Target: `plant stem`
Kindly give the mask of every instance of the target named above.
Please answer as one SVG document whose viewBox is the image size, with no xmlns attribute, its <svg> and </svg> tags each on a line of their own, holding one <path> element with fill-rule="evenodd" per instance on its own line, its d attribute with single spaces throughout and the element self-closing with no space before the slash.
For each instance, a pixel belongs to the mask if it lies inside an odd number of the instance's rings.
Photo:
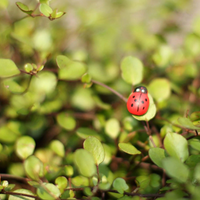
<svg viewBox="0 0 200 200">
<path fill-rule="evenodd" d="M 90 81 L 101 86 L 109 90 L 120 98 L 121 98 L 126 104 L 127 100 L 125 97 L 115 90 L 104 84 L 100 82 L 95 80 L 92 80 Z"/>
</svg>

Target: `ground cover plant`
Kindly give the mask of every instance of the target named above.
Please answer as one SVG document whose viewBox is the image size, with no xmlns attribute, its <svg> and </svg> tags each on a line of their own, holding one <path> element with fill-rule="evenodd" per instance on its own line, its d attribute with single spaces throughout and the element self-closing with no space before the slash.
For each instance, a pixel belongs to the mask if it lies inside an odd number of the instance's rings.
<svg viewBox="0 0 200 200">
<path fill-rule="evenodd" d="M 74 1 L 32 0 L 16 1 L 0 0 L 0 7 L 0 179 L 0 199 L 17 200 L 49 199 L 56 200 L 67 199 L 110 200 L 114 199 L 127 200 L 185 200 L 200 200 L 200 140 L 199 136 L 200 126 L 200 18 L 194 15 L 187 16 L 197 10 L 191 1 L 182 1 L 164 0 L 160 2 L 141 0 Z M 144 102 L 148 109 L 146 113 L 135 111 L 130 114 L 134 101 L 141 97 L 132 93 L 134 89 L 141 86 L 147 89 L 140 102 L 140 107 Z"/>
</svg>

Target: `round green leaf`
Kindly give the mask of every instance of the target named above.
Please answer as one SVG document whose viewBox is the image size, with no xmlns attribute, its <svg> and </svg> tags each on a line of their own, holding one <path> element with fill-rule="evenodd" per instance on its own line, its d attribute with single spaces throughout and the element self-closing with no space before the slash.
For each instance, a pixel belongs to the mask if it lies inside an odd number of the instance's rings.
<svg viewBox="0 0 200 200">
<path fill-rule="evenodd" d="M 134 57 L 130 56 L 128 56 L 124 58 L 121 63 L 122 77 L 126 82 L 131 84 L 133 85 L 137 84 L 141 82 L 143 78 L 143 66 L 142 62 L 138 59 Z"/>
<path fill-rule="evenodd" d="M 101 139 L 101 138 L 96 131 L 89 128 L 81 127 L 77 129 L 76 132 L 79 137 L 83 139 L 85 139 L 89 137 L 90 136 L 92 136 L 98 138 L 100 141 Z"/>
<path fill-rule="evenodd" d="M 21 86 L 16 82 L 12 79 L 7 79 L 3 81 L 5 88 L 14 93 L 20 93 L 24 91 L 24 88 Z"/>
<path fill-rule="evenodd" d="M 74 173 L 74 169 L 71 165 L 68 165 L 64 166 L 64 174 L 68 177 L 72 176 Z"/>
<path fill-rule="evenodd" d="M 88 177 L 89 177 L 93 176 L 96 172 L 96 167 L 95 162 L 93 157 L 87 150 L 83 149 L 79 149 L 75 151 L 74 155 L 74 159 L 75 165 L 76 165 L 78 169 L 81 174 L 82 175 Z"/>
<path fill-rule="evenodd" d="M 105 156 L 104 149 L 101 143 L 96 137 L 91 137 L 91 136 L 89 137 L 85 140 L 83 145 L 86 150 L 91 153 L 95 161 L 96 165 L 98 165 L 102 162 L 103 162 Z"/>
<path fill-rule="evenodd" d="M 10 124 L 6 124 L 0 127 L 0 141 L 7 143 L 11 143 L 16 141 L 20 134 L 19 135 L 16 131 L 12 130 L 12 128 L 8 125 Z M 9 134 L 9 138 L 8 136 Z"/>
<path fill-rule="evenodd" d="M 185 117 L 180 117 L 179 116 L 178 121 L 180 124 L 182 126 L 189 129 L 194 130 L 200 130 L 200 127 L 194 125 L 190 119 Z"/>
<path fill-rule="evenodd" d="M 65 149 L 63 143 L 62 143 L 58 140 L 53 140 L 50 144 L 50 148 L 58 155 L 62 157 L 64 157 L 65 153 Z"/>
<path fill-rule="evenodd" d="M 22 137 L 21 137 L 17 140 L 16 145 L 16 152 L 18 156 L 22 159 L 25 159 L 29 156 L 33 154 L 35 147 L 35 141 L 33 140 L 34 139 L 28 136 L 24 136 Z"/>
<path fill-rule="evenodd" d="M 173 157 L 180 159 L 183 162 L 188 158 L 189 154 L 188 147 L 188 143 L 186 139 L 182 136 L 176 133 L 167 133 L 167 134 L 164 140 L 164 146 L 168 154 Z"/>
<path fill-rule="evenodd" d="M 156 147 L 157 148 L 151 148 L 149 151 L 149 155 L 151 159 L 157 166 L 162 168 L 162 162 L 165 157 L 166 159 L 166 153 L 164 149 Z"/>
<path fill-rule="evenodd" d="M 128 188 L 129 190 L 129 187 L 125 181 L 125 180 L 121 178 L 117 178 L 113 181 L 113 185 L 114 189 L 115 189 L 121 194 L 125 193 L 123 192 L 126 191 Z"/>
<path fill-rule="evenodd" d="M 172 178 L 173 178 L 177 181 L 182 183 L 186 182 L 189 176 L 189 171 L 188 167 L 179 160 L 175 158 L 171 157 L 170 157 L 163 159 L 163 163 L 162 165 L 164 169 L 165 169 L 167 174 Z"/>
<path fill-rule="evenodd" d="M 32 156 L 29 157 L 25 160 L 24 165 L 25 171 L 28 176 L 32 179 L 34 180 L 38 180 L 40 176 L 41 178 L 43 175 L 43 163 L 36 157 L 32 155 Z"/>
<path fill-rule="evenodd" d="M 54 92 L 57 84 L 57 78 L 55 74 L 51 72 L 45 71 L 43 71 L 36 75 L 38 77 L 34 76 L 31 82 L 31 84 L 29 89 L 34 91 L 34 92 L 38 93 L 38 95 L 50 94 L 50 93 Z"/>
<path fill-rule="evenodd" d="M 86 67 L 83 63 L 75 61 L 73 61 L 69 59 L 65 56 L 61 55 L 58 55 L 56 59 L 57 64 L 60 69 L 59 70 L 58 75 L 60 79 L 71 80 L 76 80 L 80 78 L 86 71 Z"/>
<path fill-rule="evenodd" d="M 169 62 L 172 56 L 172 52 L 173 53 L 171 48 L 168 46 L 161 46 L 158 50 L 153 56 L 153 59 L 157 66 L 160 67 L 165 67 Z"/>
<path fill-rule="evenodd" d="M 19 70 L 13 61 L 9 59 L 0 59 L 0 77 L 5 78 L 3 77 L 8 77 L 20 74 L 20 71 Z"/>
<path fill-rule="evenodd" d="M 24 65 L 24 70 L 29 73 L 30 72 L 34 70 L 34 68 L 32 64 L 28 63 Z"/>
<path fill-rule="evenodd" d="M 35 198 L 34 197 L 30 197 L 22 195 L 9 195 L 8 200 L 35 200 Z M 24 189 L 18 189 L 13 191 L 15 193 L 25 194 L 28 195 L 35 196 L 30 190 Z"/>
<path fill-rule="evenodd" d="M 55 183 L 62 194 L 64 191 L 66 187 L 67 189 L 68 182 L 67 178 L 63 176 L 60 176 L 56 178 Z"/>
<path fill-rule="evenodd" d="M 170 83 L 167 79 L 163 78 L 159 78 L 155 79 L 150 83 L 148 88 L 149 92 L 153 97 L 154 99 L 155 97 L 156 101 L 160 102 L 168 98 L 169 98 L 169 97 L 171 93 L 171 88 Z"/>
<path fill-rule="evenodd" d="M 70 116 L 66 115 L 68 114 L 64 112 L 60 113 L 59 113 L 56 118 L 59 125 L 63 128 L 67 130 L 73 130 L 75 128 L 76 124 L 76 122 L 74 118 Z"/>
<path fill-rule="evenodd" d="M 199 139 L 190 139 L 188 142 L 189 146 L 190 146 L 194 149 L 198 151 L 200 151 L 200 143 Z"/>
<path fill-rule="evenodd" d="M 119 136 L 120 129 L 120 125 L 118 120 L 114 118 L 112 118 L 108 120 L 105 125 L 105 131 L 110 137 L 114 139 L 117 138 L 118 134 Z"/>
<path fill-rule="evenodd" d="M 118 145 L 121 150 L 127 153 L 132 155 L 141 154 L 141 152 L 135 148 L 132 144 L 128 143 L 119 143 Z"/>
<path fill-rule="evenodd" d="M 156 106 L 151 95 L 148 93 L 149 101 L 150 101 L 149 105 L 149 109 L 148 109 L 147 113 L 144 113 L 146 114 L 140 116 L 132 115 L 134 118 L 140 121 L 150 121 L 156 114 L 156 110 L 157 112 Z"/>
<path fill-rule="evenodd" d="M 39 7 L 40 12 L 43 14 L 47 17 L 51 16 L 50 15 L 53 11 L 51 7 L 44 3 L 41 3 Z"/>
<path fill-rule="evenodd" d="M 38 196 L 42 199 L 45 200 L 49 199 L 47 200 L 53 200 L 57 199 L 60 195 L 61 194 L 60 191 L 54 184 L 50 183 L 42 183 L 42 186 L 41 184 L 39 188 L 38 186 L 37 192 Z"/>
<path fill-rule="evenodd" d="M 71 105 L 72 103 L 73 107 L 75 107 L 81 110 L 86 111 L 93 109 L 95 107 L 95 103 L 93 97 L 93 91 L 90 89 L 85 89 L 82 87 L 78 87 L 74 92 L 72 96 L 71 97 Z M 80 100 L 81 98 L 81 102 Z"/>
</svg>

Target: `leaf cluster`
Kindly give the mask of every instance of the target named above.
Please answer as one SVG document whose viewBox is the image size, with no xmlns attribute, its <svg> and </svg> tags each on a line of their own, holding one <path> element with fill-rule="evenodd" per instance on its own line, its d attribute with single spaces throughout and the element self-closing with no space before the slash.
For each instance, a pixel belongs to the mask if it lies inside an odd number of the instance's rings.
<svg viewBox="0 0 200 200">
<path fill-rule="evenodd" d="M 157 8 L 149 9 L 146 3 L 152 1 L 142 2 L 124 0 L 95 2 L 91 0 L 74 2 L 41 0 L 28 2 L 13 2 L 8 4 L 8 0 L 1 0 L 0 5 L 0 145 L 0 198 L 12 200 L 25 199 L 50 199 L 54 200 L 69 199 L 86 199 L 90 200 L 107 199 L 134 200 L 145 199 L 172 200 L 185 199 L 198 200 L 200 196 L 199 192 L 200 186 L 200 112 L 199 107 L 200 89 L 200 62 L 199 58 L 200 48 L 200 41 L 199 18 L 195 19 L 187 33 L 183 33 L 182 24 L 178 22 L 174 13 L 183 13 L 189 6 L 191 2 L 183 1 L 164 0 L 158 4 L 154 1 L 153 6 Z M 126 105 L 127 99 L 135 87 L 144 85 L 148 90 L 148 95 L 150 103 L 147 113 L 141 116 L 130 115 L 127 110 Z M 176 39 L 177 34 L 182 40 L 180 45 Z M 170 41 L 172 35 L 175 42 Z"/>
</svg>

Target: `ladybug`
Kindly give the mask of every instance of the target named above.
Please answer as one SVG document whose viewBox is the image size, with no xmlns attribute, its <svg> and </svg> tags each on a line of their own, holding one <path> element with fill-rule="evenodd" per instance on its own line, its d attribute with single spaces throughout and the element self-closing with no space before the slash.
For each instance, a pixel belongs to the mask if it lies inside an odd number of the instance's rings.
<svg viewBox="0 0 200 200">
<path fill-rule="evenodd" d="M 134 91 L 131 94 L 128 99 L 127 104 L 127 108 L 128 110 L 131 114 L 140 116 L 145 114 L 148 111 L 149 105 L 148 91 L 147 91 L 146 87 L 142 86 L 138 86 L 140 87 L 136 87 Z"/>
</svg>

